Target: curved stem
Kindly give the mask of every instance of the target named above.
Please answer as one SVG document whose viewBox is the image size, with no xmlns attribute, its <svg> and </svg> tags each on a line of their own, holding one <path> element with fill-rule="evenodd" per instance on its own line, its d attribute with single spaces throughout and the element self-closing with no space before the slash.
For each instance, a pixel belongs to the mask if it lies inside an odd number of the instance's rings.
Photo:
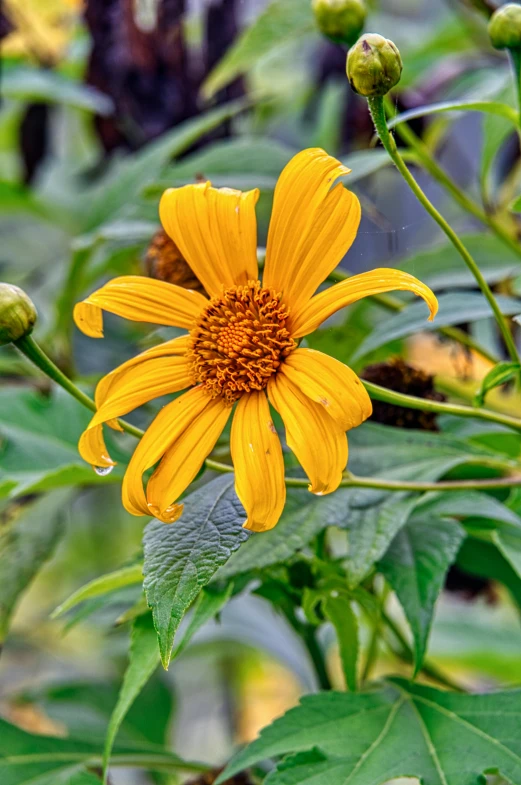
<svg viewBox="0 0 521 785">
<path fill-rule="evenodd" d="M 96 412 L 97 408 L 94 400 L 78 388 L 55 364 L 45 353 L 32 337 L 28 335 L 13 343 L 25 356 L 49 377 L 64 389 L 84 406 L 94 412 Z M 138 438 L 143 437 L 144 431 L 118 418 L 119 423 L 124 430 Z"/>
<path fill-rule="evenodd" d="M 516 255 L 521 256 L 521 247 L 514 237 L 509 233 L 498 219 L 492 215 L 487 214 L 480 205 L 468 196 L 452 179 L 433 157 L 425 144 L 414 132 L 407 123 L 403 122 L 396 125 L 396 132 L 401 138 L 415 153 L 418 161 L 424 168 L 453 198 L 461 207 L 491 229 L 501 241 L 511 249 Z M 393 110 L 390 101 L 387 96 L 385 102 L 386 108 Z"/>
<path fill-rule="evenodd" d="M 441 214 L 430 201 L 413 176 L 399 153 L 394 138 L 390 133 L 387 127 L 383 100 L 381 96 L 367 98 L 372 118 L 377 132 L 384 147 L 398 170 L 413 192 L 423 206 L 444 232 L 456 249 L 475 278 L 495 317 L 512 361 L 520 362 L 519 354 L 508 324 L 499 307 L 494 295 L 475 261 L 456 233 Z"/>
<path fill-rule="evenodd" d="M 372 398 L 383 402 L 418 410 L 432 412 L 440 414 L 451 414 L 457 416 L 475 418 L 498 423 L 514 429 L 521 432 L 521 420 L 512 416 L 496 412 L 480 407 L 472 407 L 467 405 L 433 401 L 393 391 L 361 379 L 362 383 Z"/>
</svg>

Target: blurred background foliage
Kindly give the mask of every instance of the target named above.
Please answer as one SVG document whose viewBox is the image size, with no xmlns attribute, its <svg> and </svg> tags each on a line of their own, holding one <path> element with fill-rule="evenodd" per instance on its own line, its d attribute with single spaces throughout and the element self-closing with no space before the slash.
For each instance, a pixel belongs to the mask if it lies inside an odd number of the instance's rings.
<svg viewBox="0 0 521 785">
<path fill-rule="evenodd" d="M 440 315 L 427 333 L 423 311 L 404 296 L 395 315 L 370 299 L 353 306 L 307 340 L 308 345 L 325 351 L 385 385 L 423 397 L 471 399 L 494 361 L 505 357 L 504 348 L 476 286 L 455 252 L 406 187 L 375 140 L 366 102 L 352 92 L 345 77 L 345 48 L 322 37 L 306 0 L 11 0 L 1 10 L 2 57 L 0 127 L 0 277 L 28 290 L 39 311 L 37 337 L 58 365 L 89 390 L 100 375 L 157 340 L 174 334 L 106 318 L 106 340 L 96 343 L 72 329 L 72 304 L 112 275 L 152 272 L 145 253 L 158 229 L 157 203 L 163 188 L 210 178 L 215 186 L 262 189 L 257 211 L 261 241 L 264 245 L 276 178 L 293 153 L 307 146 L 321 146 L 353 168 L 345 183 L 357 193 L 363 206 L 362 228 L 343 266 L 352 273 L 390 264 L 417 275 L 440 295 Z M 90 416 L 74 401 L 55 390 L 12 349 L 0 353 L 0 638 L 0 714 L 11 723 L 32 733 L 102 742 L 126 664 L 129 612 L 141 598 L 141 586 L 131 583 L 85 601 L 61 618 L 50 618 L 50 612 L 85 582 L 140 560 L 143 521 L 125 514 L 119 499 L 120 468 L 102 479 L 80 461 L 75 442 Z M 508 316 L 521 313 L 521 256 L 517 244 L 521 165 L 518 136 L 505 114 L 455 110 L 428 115 L 418 107 L 438 102 L 514 101 L 507 57 L 491 48 L 485 28 L 490 8 L 485 0 L 370 0 L 366 29 L 380 32 L 399 45 L 404 63 L 403 79 L 390 98 L 393 112 L 408 112 L 413 144 L 398 130 L 397 137 L 423 188 L 465 238 Z M 238 742 L 245 742 L 317 684 L 305 649 L 269 595 L 287 568 L 298 587 L 299 549 L 267 566 L 263 593 L 237 593 L 216 620 L 204 625 L 167 672 L 156 672 L 124 720 L 117 743 L 166 743 L 185 758 L 221 765 Z M 453 514 L 465 524 L 435 612 L 428 661 L 475 691 L 519 682 L 521 671 L 521 545 L 510 531 L 496 531 L 499 512 L 478 516 L 480 502 Z M 381 406 L 379 420 L 390 427 L 413 427 L 418 437 L 397 447 L 396 432 L 371 423 L 352 436 L 350 469 L 365 475 L 416 465 L 427 457 L 439 463 L 422 478 L 479 476 L 467 466 L 469 452 L 508 461 L 519 460 L 519 438 L 501 427 L 446 417 L 408 421 Z M 176 777 L 119 768 L 111 774 L 113 785 L 176 782 Z M 520 395 L 512 385 L 491 391 L 486 402 L 499 411 L 520 415 Z M 439 183 L 422 163 L 422 149 L 450 174 L 474 212 Z M 383 645 L 375 675 L 392 671 L 410 674 L 410 668 Z M 492 493 L 509 522 L 521 515 L 521 494 Z M 323 641 L 333 685 L 344 685 L 340 661 L 331 635 Z M 420 372 L 413 389 L 400 365 L 375 372 L 373 366 L 398 355 Z M 248 568 L 246 550 L 226 567 L 240 577 Z M 345 549 L 345 531 L 330 532 L 330 548 Z M 124 462 L 132 437 L 124 436 L 113 449 Z M 482 347 L 482 352 L 454 340 L 453 328 Z M 138 426 L 148 421 L 158 402 L 135 415 Z M 318 524 L 301 548 L 314 547 L 322 532 Z M 391 613 L 406 630 L 400 603 L 392 599 Z M 67 781 L 79 785 L 98 781 L 95 773 Z M 513 240 L 509 244 L 490 228 L 491 219 Z M 383 559 L 391 538 L 373 561 Z M 228 458 L 224 441 L 218 457 Z"/>
</svg>

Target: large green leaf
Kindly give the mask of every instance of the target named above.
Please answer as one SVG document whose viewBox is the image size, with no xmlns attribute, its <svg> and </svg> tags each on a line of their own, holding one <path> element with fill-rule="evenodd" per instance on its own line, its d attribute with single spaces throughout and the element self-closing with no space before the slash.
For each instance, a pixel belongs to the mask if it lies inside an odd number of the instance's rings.
<svg viewBox="0 0 521 785">
<path fill-rule="evenodd" d="M 398 533 L 377 566 L 396 593 L 405 613 L 414 637 L 415 667 L 416 673 L 421 666 L 425 653 L 436 600 L 443 586 L 446 573 L 455 559 L 465 535 L 464 528 L 455 521 L 432 516 L 412 518 Z"/>
<path fill-rule="evenodd" d="M 300 785 L 305 782 L 321 785 L 344 783 L 351 785 L 377 785 L 399 776 L 420 778 L 423 785 L 477 785 L 486 773 L 500 773 L 511 783 L 521 782 L 521 738 L 518 731 L 521 723 L 521 690 L 473 696 L 449 693 L 409 683 L 401 679 L 393 679 L 377 689 L 357 694 L 331 692 L 303 697 L 300 704 L 261 732 L 260 737 L 235 757 L 216 782 L 221 783 L 234 774 L 266 758 L 282 755 L 289 756 L 265 779 L 266 785 Z"/>
<path fill-rule="evenodd" d="M 438 297 L 439 309 L 434 322 L 427 321 L 427 312 L 426 305 L 422 302 L 415 302 L 392 316 L 388 316 L 380 322 L 357 349 L 353 359 L 357 359 L 394 340 L 416 334 L 422 331 L 432 331 L 441 327 L 472 322 L 492 316 L 492 311 L 486 299 L 481 294 L 470 291 L 444 293 Z M 506 315 L 513 315 L 521 313 L 521 300 L 504 296 L 497 296 L 497 301 L 502 313 Z"/>
<path fill-rule="evenodd" d="M 22 593 L 26 590 L 41 567 L 51 556 L 64 530 L 68 512 L 68 504 L 71 492 L 63 489 L 54 491 L 27 505 L 22 506 L 20 512 L 8 523 L 0 527 L 0 584 L 2 588 L 0 594 L 0 645 L 7 634 L 10 619 L 15 606 Z"/>
<path fill-rule="evenodd" d="M 107 781 L 108 766 L 112 749 L 119 729 L 129 709 L 159 664 L 159 653 L 157 647 L 157 638 L 151 614 L 145 614 L 136 618 L 133 624 L 129 654 L 129 664 L 125 674 L 118 700 L 109 722 L 103 757 L 103 782 Z"/>
<path fill-rule="evenodd" d="M 2 76 L 2 93 L 4 97 L 26 101 L 32 103 L 38 101 L 55 104 L 63 104 L 74 108 L 87 110 L 102 115 L 110 115 L 114 110 L 112 99 L 96 89 L 87 85 L 73 81 L 55 71 L 40 69 L 32 69 L 25 66 L 6 70 Z"/>
<path fill-rule="evenodd" d="M 315 23 L 310 3 L 299 0 L 272 0 L 252 24 L 242 34 L 230 48 L 209 75 L 203 85 L 202 92 L 205 98 L 209 98 L 237 77 L 245 73 L 258 64 L 259 59 L 291 40 L 301 37 L 313 31 Z"/>
<path fill-rule="evenodd" d="M 29 734 L 0 718 L 0 782 L 4 785 L 69 785 L 71 778 L 84 774 L 84 766 L 95 768 L 101 766 L 101 757 L 98 746 L 80 739 L 60 738 Z M 176 755 L 155 746 L 132 746 L 118 747 L 112 759 L 113 766 L 142 768 L 148 770 L 177 772 L 185 768 L 199 770 L 204 768 L 184 761 Z"/>
<path fill-rule="evenodd" d="M 416 253 L 399 263 L 399 268 L 418 277 L 433 290 L 444 290 L 456 288 L 467 288 L 475 286 L 475 279 L 471 272 L 463 263 L 460 255 L 451 242 L 444 242 L 431 249 Z M 478 264 L 481 272 L 490 284 L 518 275 L 521 271 L 521 257 L 494 235 L 483 233 L 462 236 L 462 241 Z"/>
<path fill-rule="evenodd" d="M 146 528 L 144 538 L 144 586 L 148 603 L 152 610 L 159 641 L 159 647 L 164 668 L 168 667 L 175 633 L 183 616 L 190 605 L 219 568 L 248 536 L 242 526 L 245 520 L 244 511 L 234 491 L 234 478 L 228 475 L 220 477 L 191 494 L 184 501 L 185 507 L 182 517 L 172 526 L 153 520 Z"/>
<path fill-rule="evenodd" d="M 69 395 L 58 388 L 48 397 L 33 390 L 13 386 L 4 388 L 0 393 L 0 496 L 15 496 L 69 485 L 92 484 L 115 481 L 122 477 L 118 467 L 110 477 L 99 477 L 80 457 L 77 448 L 78 439 L 90 419 L 90 413 Z"/>
</svg>

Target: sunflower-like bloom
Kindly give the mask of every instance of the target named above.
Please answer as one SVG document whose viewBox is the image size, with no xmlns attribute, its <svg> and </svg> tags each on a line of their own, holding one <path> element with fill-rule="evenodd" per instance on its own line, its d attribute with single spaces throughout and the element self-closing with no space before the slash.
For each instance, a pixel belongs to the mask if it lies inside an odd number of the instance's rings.
<svg viewBox="0 0 521 785">
<path fill-rule="evenodd" d="M 166 522 L 176 521 L 183 509 L 177 502 L 212 450 L 232 413 L 231 448 L 237 493 L 247 513 L 246 529 L 265 531 L 276 525 L 286 501 L 282 447 L 270 414 L 270 404 L 281 415 L 288 443 L 310 480 L 309 491 L 322 496 L 338 488 L 348 455 L 346 431 L 361 424 L 372 413 L 371 400 L 354 371 L 321 352 L 298 346 L 298 342 L 338 310 L 362 298 L 391 290 L 408 290 L 425 299 L 433 319 L 438 304 L 431 290 L 411 275 L 392 269 L 380 269 L 353 276 L 317 294 L 317 288 L 339 263 L 355 239 L 360 219 L 360 205 L 356 196 L 335 180 L 351 171 L 319 148 L 299 152 L 285 167 L 276 186 L 262 284 L 258 274 L 255 206 L 260 192 L 212 188 L 210 182 L 166 190 L 160 202 L 160 215 L 163 226 L 209 295 L 141 276 L 123 276 L 109 282 L 74 307 L 75 324 L 90 337 L 103 337 L 102 309 L 134 321 L 186 328 L 187 334 L 145 351 L 102 378 L 96 389 L 97 412 L 79 441 L 80 454 L 88 462 L 103 469 L 113 465 L 103 440 L 103 423 L 117 428 L 117 418 L 155 398 L 191 388 L 161 409 L 134 451 L 123 481 L 122 495 L 125 508 L 134 515 L 152 515 Z M 156 465 L 145 489 L 142 475 Z"/>
</svg>

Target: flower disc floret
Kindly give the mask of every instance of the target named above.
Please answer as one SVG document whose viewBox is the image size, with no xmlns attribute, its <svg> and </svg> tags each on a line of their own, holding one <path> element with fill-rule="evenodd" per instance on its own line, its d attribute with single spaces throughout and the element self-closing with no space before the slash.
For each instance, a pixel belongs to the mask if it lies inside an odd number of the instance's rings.
<svg viewBox="0 0 521 785">
<path fill-rule="evenodd" d="M 270 289 L 262 287 L 259 281 L 249 281 L 247 285 L 231 287 L 223 291 L 222 295 L 211 300 L 191 333 L 191 346 L 188 356 L 191 363 L 195 383 L 202 384 L 212 397 L 220 396 L 230 405 L 245 393 L 264 389 L 283 361 L 297 345 L 286 326 L 289 313 L 279 294 Z"/>
</svg>

